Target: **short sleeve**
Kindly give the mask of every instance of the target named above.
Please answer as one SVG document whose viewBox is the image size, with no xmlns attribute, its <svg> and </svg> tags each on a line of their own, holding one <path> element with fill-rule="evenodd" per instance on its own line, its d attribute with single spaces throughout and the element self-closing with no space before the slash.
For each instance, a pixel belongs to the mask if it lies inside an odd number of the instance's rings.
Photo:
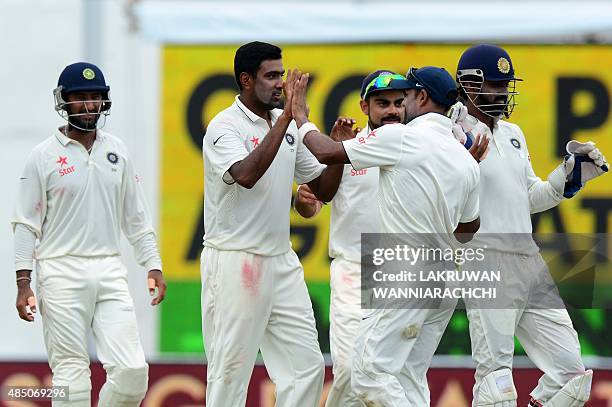
<svg viewBox="0 0 612 407">
<path fill-rule="evenodd" d="M 229 170 L 233 164 L 242 160 L 247 157 L 249 153 L 246 148 L 244 142 L 240 136 L 237 129 L 229 123 L 217 123 L 213 122 L 209 126 L 205 135 L 203 145 L 203 153 L 207 163 L 206 171 L 211 171 L 214 175 L 222 178 L 225 183 L 232 184 L 236 181 L 230 175 Z"/>
<path fill-rule="evenodd" d="M 399 161 L 402 153 L 402 135 L 406 127 L 401 124 L 393 124 L 383 126 L 368 133 L 363 133 L 350 140 L 343 141 L 343 145 L 353 168 L 357 170 L 374 167 L 388 167 L 396 165 Z"/>
<path fill-rule="evenodd" d="M 320 163 L 308 149 L 300 140 L 297 149 L 294 176 L 296 183 L 301 184 L 307 183 L 318 177 L 322 173 L 326 166 Z"/>
<path fill-rule="evenodd" d="M 39 156 L 37 149 L 29 155 L 19 181 L 16 203 L 13 216 L 11 223 L 14 230 L 17 223 L 26 225 L 35 233 L 37 238 L 40 238 L 42 233 L 42 227 L 46 214 L 47 205 L 46 194 L 46 182 L 39 168 L 38 158 Z"/>
</svg>

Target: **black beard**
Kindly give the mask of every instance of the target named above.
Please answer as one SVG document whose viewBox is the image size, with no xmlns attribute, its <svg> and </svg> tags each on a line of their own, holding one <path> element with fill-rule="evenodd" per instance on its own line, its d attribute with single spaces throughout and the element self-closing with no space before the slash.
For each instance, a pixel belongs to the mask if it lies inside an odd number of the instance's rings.
<svg viewBox="0 0 612 407">
<path fill-rule="evenodd" d="M 68 122 L 69 124 L 77 129 L 82 130 L 89 131 L 96 130 L 97 128 L 97 123 L 99 119 L 100 115 L 96 115 L 96 119 L 89 123 L 81 119 L 80 117 L 76 116 L 69 116 L 68 118 Z"/>
<path fill-rule="evenodd" d="M 481 95 L 479 95 L 475 102 L 476 106 L 485 113 L 491 116 L 498 117 L 503 115 L 507 108 L 508 98 L 498 99 L 493 97 L 489 98 Z M 497 106 L 478 106 L 481 104 L 497 104 Z"/>
</svg>

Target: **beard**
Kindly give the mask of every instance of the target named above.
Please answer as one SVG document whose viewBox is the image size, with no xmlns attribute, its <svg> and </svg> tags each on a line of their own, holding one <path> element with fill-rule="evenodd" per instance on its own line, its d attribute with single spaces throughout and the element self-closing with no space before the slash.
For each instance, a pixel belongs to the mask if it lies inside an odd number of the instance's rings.
<svg viewBox="0 0 612 407">
<path fill-rule="evenodd" d="M 277 101 L 271 98 L 269 99 L 267 103 L 262 101 L 262 107 L 263 105 L 266 109 L 267 110 L 271 110 L 277 108 L 282 108 L 284 105 L 282 100 Z"/>
<path fill-rule="evenodd" d="M 508 96 L 488 95 L 479 95 L 476 99 L 474 104 L 483 112 L 488 115 L 494 117 L 499 117 L 503 116 L 507 108 L 508 100 Z"/>
<path fill-rule="evenodd" d="M 99 121 L 100 115 L 96 114 L 94 120 L 87 120 L 80 116 L 75 116 L 73 115 L 68 117 L 68 124 L 80 130 L 89 131 L 96 130 L 98 121 Z"/>
<path fill-rule="evenodd" d="M 282 93 L 275 90 L 270 91 L 270 90 L 259 89 L 255 89 L 255 96 L 261 107 L 267 110 L 271 110 L 283 106 L 283 102 Z M 274 97 L 278 95 L 278 99 Z"/>
</svg>

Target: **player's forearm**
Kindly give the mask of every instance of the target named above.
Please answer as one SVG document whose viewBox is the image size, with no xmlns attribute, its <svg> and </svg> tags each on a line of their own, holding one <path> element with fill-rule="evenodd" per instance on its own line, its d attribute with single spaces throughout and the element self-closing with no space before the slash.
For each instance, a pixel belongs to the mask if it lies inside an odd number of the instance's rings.
<svg viewBox="0 0 612 407">
<path fill-rule="evenodd" d="M 16 282 L 18 287 L 26 287 L 30 285 L 31 279 L 31 274 L 32 270 L 17 270 L 16 273 Z"/>
<path fill-rule="evenodd" d="M 564 197 L 547 181 L 538 180 L 532 184 L 528 191 L 529 195 L 530 212 L 531 214 L 542 212 L 558 205 Z"/>
<path fill-rule="evenodd" d="M 454 232 L 455 237 L 458 241 L 462 243 L 466 243 L 472 240 L 475 233 L 479 230 L 480 224 L 480 218 L 478 217 L 473 221 L 465 223 L 459 223 L 457 227 Z"/>
<path fill-rule="evenodd" d="M 15 270 L 33 270 L 33 259 L 36 236 L 25 224 L 17 223 L 15 226 L 14 242 Z"/>
<path fill-rule="evenodd" d="M 162 270 L 162 265 L 157 242 L 154 233 L 151 232 L 144 235 L 133 244 L 136 260 L 138 264 L 145 267 L 148 271 L 153 270 Z"/>
<path fill-rule="evenodd" d="M 350 162 L 341 142 L 336 142 L 327 136 L 315 131 L 309 131 L 303 139 L 304 144 L 311 152 L 320 163 L 328 165 L 343 164 L 351 163 Z"/>
<path fill-rule="evenodd" d="M 291 121 L 290 117 L 283 113 L 272 127 L 264 139 L 246 158 L 235 164 L 230 169 L 230 174 L 235 181 L 240 185 L 248 189 L 252 188 L 264 174 L 270 166 L 277 153 Z"/>
<path fill-rule="evenodd" d="M 344 164 L 338 164 L 334 165 L 330 165 L 325 168 L 319 177 L 307 184 L 320 201 L 327 202 L 331 201 L 335 195 L 337 191 L 342 178 L 344 168 Z"/>
<path fill-rule="evenodd" d="M 341 142 L 336 142 L 329 137 L 315 130 L 307 132 L 303 139 L 303 143 L 317 159 L 320 163 L 328 165 L 350 163 L 347 155 Z M 295 120 L 299 129 L 305 124 L 309 122 L 307 116 L 296 116 Z"/>
</svg>

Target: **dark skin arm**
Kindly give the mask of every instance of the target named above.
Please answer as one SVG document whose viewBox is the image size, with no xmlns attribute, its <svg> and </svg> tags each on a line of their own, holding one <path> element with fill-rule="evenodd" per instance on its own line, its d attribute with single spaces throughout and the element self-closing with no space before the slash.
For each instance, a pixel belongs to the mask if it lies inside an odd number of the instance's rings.
<svg viewBox="0 0 612 407">
<path fill-rule="evenodd" d="M 258 147 L 251 152 L 247 157 L 240 161 L 235 163 L 230 167 L 229 172 L 233 179 L 244 188 L 251 189 L 265 173 L 270 166 L 278 151 L 292 119 L 291 106 L 293 84 L 298 73 L 294 70 L 288 70 L 287 79 L 283 85 L 286 101 L 284 110 Z"/>
<path fill-rule="evenodd" d="M 307 185 L 301 185 L 298 189 L 297 194 L 295 198 L 294 206 L 296 210 L 302 217 L 306 218 L 310 218 L 316 215 L 320 211 L 322 204 L 312 192 Z"/>
<path fill-rule="evenodd" d="M 457 227 L 454 232 L 455 238 L 461 243 L 466 243 L 472 240 L 474 235 L 479 229 L 480 225 L 480 220 L 478 216 L 474 221 L 466 223 L 459 223 Z"/>
<path fill-rule="evenodd" d="M 16 303 L 16 307 L 20 318 L 26 321 L 30 322 L 34 321 L 34 315 L 37 311 L 36 306 L 36 302 L 34 294 L 30 286 L 30 281 L 26 280 L 21 280 L 17 282 L 17 290 L 18 288 Z M 20 278 L 24 277 L 31 278 L 31 270 L 18 270 L 16 273 L 16 278 Z"/>
</svg>

